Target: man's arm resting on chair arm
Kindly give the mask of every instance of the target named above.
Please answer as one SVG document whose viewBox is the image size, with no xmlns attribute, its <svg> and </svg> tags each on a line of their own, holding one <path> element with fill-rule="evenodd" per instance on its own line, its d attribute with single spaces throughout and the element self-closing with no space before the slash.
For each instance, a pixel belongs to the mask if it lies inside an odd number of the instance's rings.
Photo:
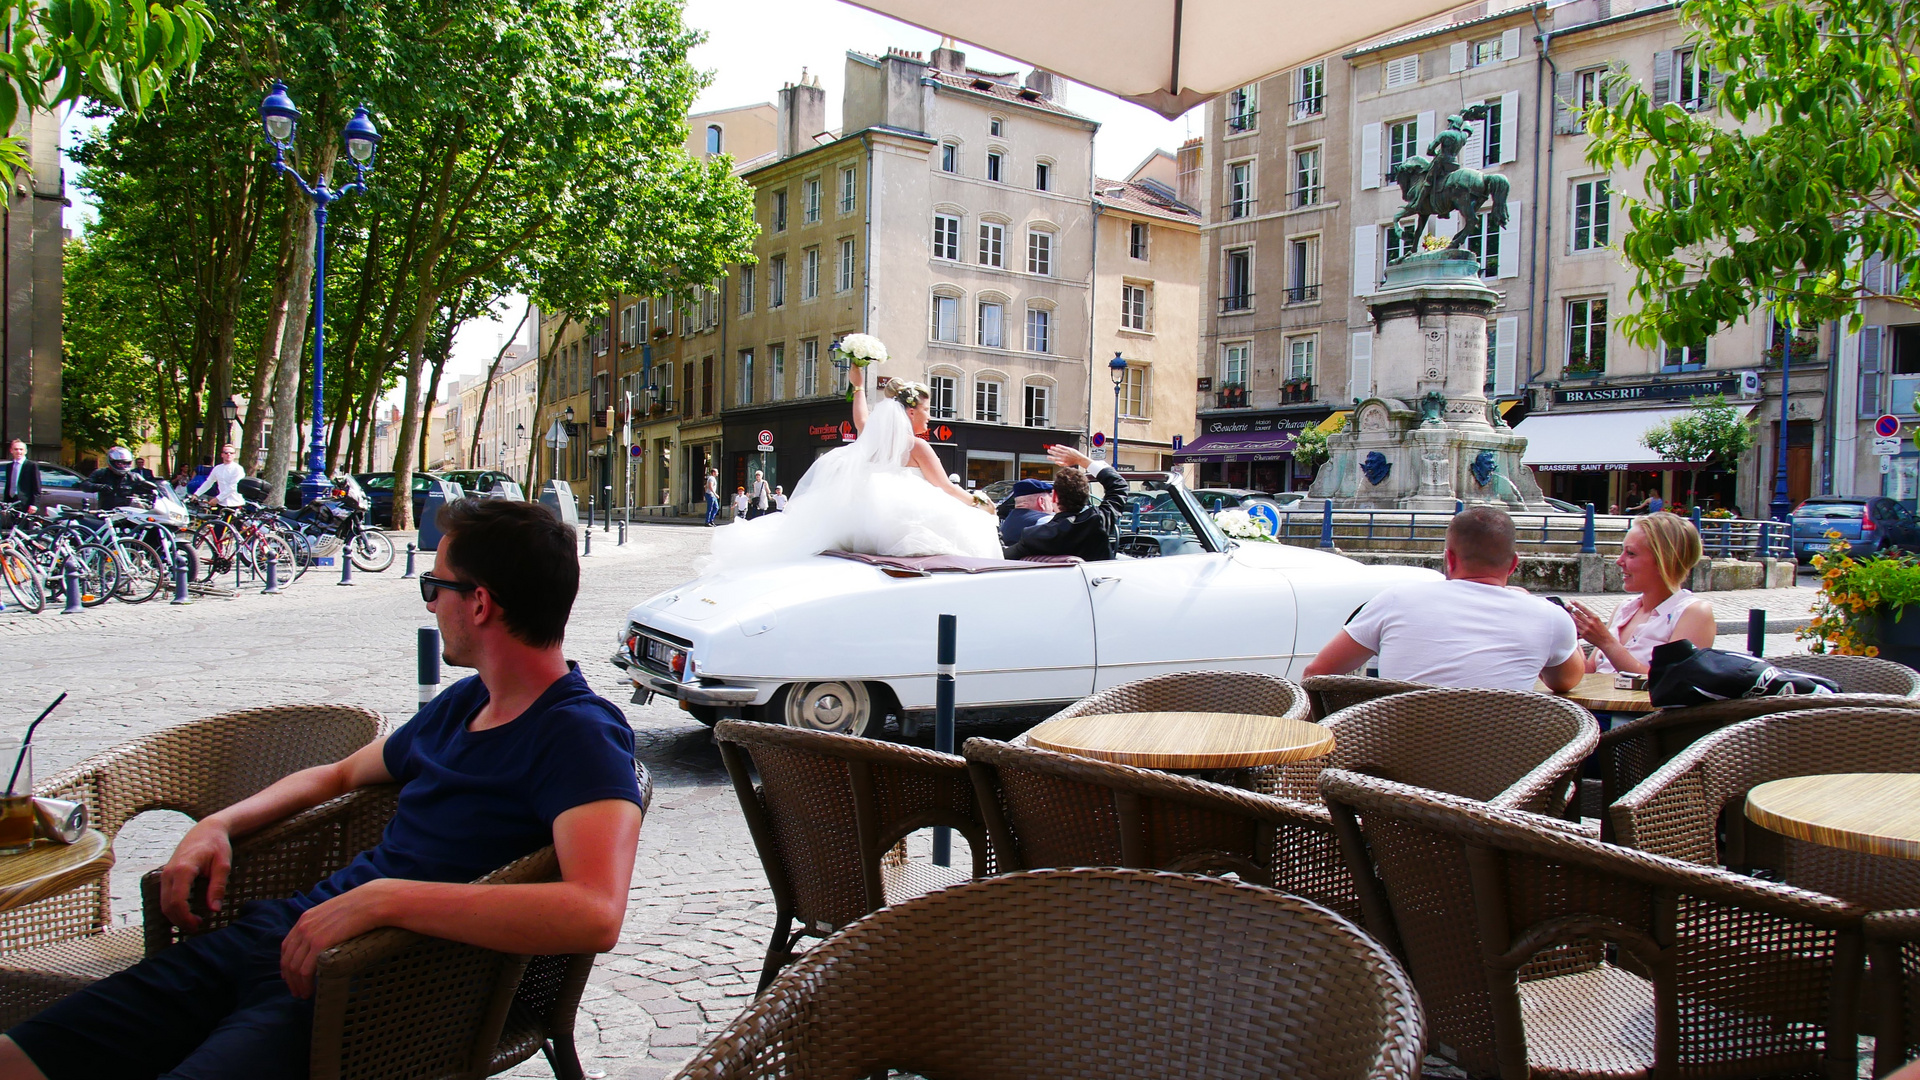
<svg viewBox="0 0 1920 1080">
<path fill-rule="evenodd" d="M 231 840 L 358 788 L 393 781 L 384 763 L 384 735 L 339 762 L 292 773 L 257 793 L 198 822 L 183 839 L 162 871 L 162 912 L 177 925 L 193 931 L 201 922 L 189 909 L 189 895 L 195 878 L 207 877 L 207 902 L 209 909 L 220 910 L 232 861 Z"/>
<path fill-rule="evenodd" d="M 640 806 L 623 799 L 607 799 L 573 807 L 554 820 L 553 835 L 562 881 L 545 883 L 485 885 L 376 879 L 312 908 L 304 914 L 282 944 L 282 975 L 295 996 L 309 997 L 318 956 L 331 947 L 374 928 L 390 926 L 505 953 L 538 955 L 603 952 L 616 944 L 624 916 L 642 818 Z"/>
<path fill-rule="evenodd" d="M 1373 651 L 1357 643 L 1343 628 L 1335 634 L 1303 671 L 1302 678 L 1324 675 L 1345 675 L 1362 667 L 1368 659 L 1375 655 Z"/>
</svg>

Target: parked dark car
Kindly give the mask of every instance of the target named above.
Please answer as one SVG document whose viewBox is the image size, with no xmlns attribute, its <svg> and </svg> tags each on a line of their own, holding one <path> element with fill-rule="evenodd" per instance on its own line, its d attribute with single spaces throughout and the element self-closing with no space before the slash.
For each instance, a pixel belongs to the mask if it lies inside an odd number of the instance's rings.
<svg viewBox="0 0 1920 1080">
<path fill-rule="evenodd" d="M 1799 561 L 1806 561 L 1825 550 L 1832 541 L 1826 534 L 1836 532 L 1851 545 L 1855 554 L 1877 554 L 1920 548 L 1920 520 L 1903 504 L 1885 496 L 1816 496 L 1806 500 L 1793 510 L 1791 516 L 1794 552 Z"/>
<path fill-rule="evenodd" d="M 62 466 L 45 462 L 38 462 L 41 490 L 35 501 L 35 507 L 41 510 L 53 505 L 77 509 L 94 509 L 98 503 L 98 495 L 82 490 L 80 485 L 86 480 L 81 474 Z"/>
<path fill-rule="evenodd" d="M 352 474 L 367 495 L 370 525 L 389 529 L 393 523 L 392 507 L 394 475 L 391 471 Z M 445 480 L 438 474 L 417 471 L 412 477 L 412 519 L 417 526 L 428 492 L 434 489 L 435 485 L 445 484 L 450 492 L 459 491 L 458 486 Z"/>
<path fill-rule="evenodd" d="M 1257 503 L 1264 503 L 1279 509 L 1285 505 L 1281 500 L 1265 492 L 1249 489 L 1217 488 L 1202 488 L 1191 491 L 1194 496 L 1206 510 L 1212 513 L 1229 508 L 1242 507 Z"/>
<path fill-rule="evenodd" d="M 447 480 L 460 485 L 466 494 L 493 496 L 501 483 L 516 483 L 509 474 L 495 470 L 448 470 L 435 474 Z"/>
</svg>

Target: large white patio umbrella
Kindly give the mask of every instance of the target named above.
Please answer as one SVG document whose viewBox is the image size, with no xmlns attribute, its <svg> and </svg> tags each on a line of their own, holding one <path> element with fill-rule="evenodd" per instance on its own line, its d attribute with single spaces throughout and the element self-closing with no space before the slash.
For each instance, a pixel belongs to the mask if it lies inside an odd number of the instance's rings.
<svg viewBox="0 0 1920 1080">
<path fill-rule="evenodd" d="M 1172 119 L 1210 98 L 1271 73 L 1459 6 L 1459 0 L 1253 0 L 961 0 L 848 0 L 859 6 L 1030 64 L 1134 102 Z"/>
</svg>

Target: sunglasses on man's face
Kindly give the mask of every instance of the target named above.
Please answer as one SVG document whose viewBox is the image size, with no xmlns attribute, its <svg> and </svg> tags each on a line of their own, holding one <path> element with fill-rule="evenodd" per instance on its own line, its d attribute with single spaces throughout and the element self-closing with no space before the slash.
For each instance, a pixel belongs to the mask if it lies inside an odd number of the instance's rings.
<svg viewBox="0 0 1920 1080">
<path fill-rule="evenodd" d="M 432 603 L 441 589 L 465 594 L 481 587 L 476 583 L 454 581 L 436 577 L 431 574 L 422 573 L 418 578 L 423 602 Z"/>
</svg>

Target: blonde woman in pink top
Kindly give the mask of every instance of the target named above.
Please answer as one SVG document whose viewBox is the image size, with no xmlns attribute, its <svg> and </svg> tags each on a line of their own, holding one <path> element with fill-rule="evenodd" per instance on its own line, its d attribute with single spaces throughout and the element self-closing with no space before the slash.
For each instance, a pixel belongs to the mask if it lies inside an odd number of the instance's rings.
<svg viewBox="0 0 1920 1080">
<path fill-rule="evenodd" d="M 1625 537 L 1617 563 L 1621 569 L 1625 591 L 1639 595 L 1621 604 L 1608 620 L 1575 601 L 1568 605 L 1580 636 L 1595 647 L 1587 659 L 1588 672 L 1648 673 L 1654 647 L 1684 637 L 1702 648 L 1713 647 L 1717 628 L 1710 603 L 1684 588 L 1684 583 L 1701 556 L 1703 543 L 1691 522 L 1675 514 L 1661 512 L 1639 519 Z"/>
</svg>

